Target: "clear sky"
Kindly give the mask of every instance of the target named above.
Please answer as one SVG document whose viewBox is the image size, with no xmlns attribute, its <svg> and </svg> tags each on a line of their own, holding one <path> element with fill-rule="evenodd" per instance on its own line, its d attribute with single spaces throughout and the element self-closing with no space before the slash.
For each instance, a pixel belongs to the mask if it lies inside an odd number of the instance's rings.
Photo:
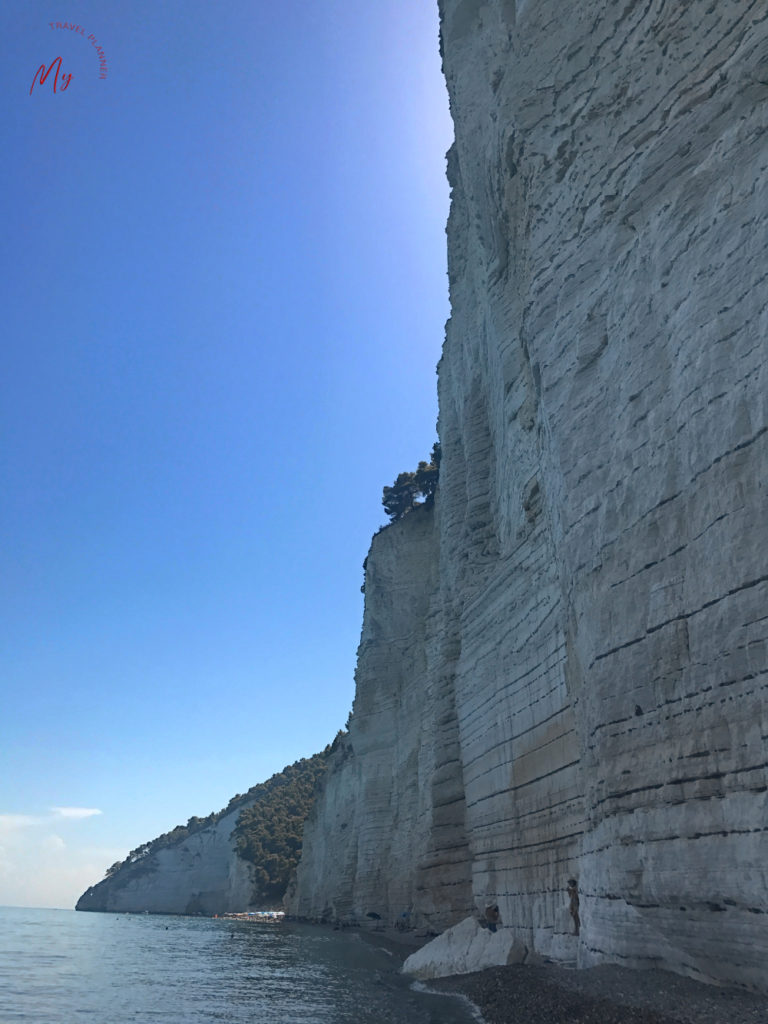
<svg viewBox="0 0 768 1024">
<path fill-rule="evenodd" d="M 351 709 L 355 656 L 362 616 L 362 564 L 372 534 L 386 519 L 380 504 L 382 486 L 427 455 L 435 439 L 437 363 L 448 309 L 444 230 L 448 200 L 444 155 L 452 136 L 439 60 L 436 0 L 226 0 L 135 0 L 107 4 L 93 0 L 11 0 L 3 5 L 0 179 L 3 248 L 0 501 L 0 904 L 66 906 L 133 847 L 194 816 L 220 809 L 235 794 L 331 741 Z M 57 92 L 53 73 L 29 95 L 36 69 L 62 56 Z M 50 27 L 58 21 L 83 27 L 84 34 Z"/>
</svg>

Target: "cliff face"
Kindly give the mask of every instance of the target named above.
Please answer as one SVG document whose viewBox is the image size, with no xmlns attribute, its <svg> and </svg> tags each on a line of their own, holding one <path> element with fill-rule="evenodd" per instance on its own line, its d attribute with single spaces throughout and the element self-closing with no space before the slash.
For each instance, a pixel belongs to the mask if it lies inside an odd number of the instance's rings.
<svg viewBox="0 0 768 1024">
<path fill-rule="evenodd" d="M 254 886 L 250 865 L 236 855 L 231 835 L 243 807 L 239 806 L 232 813 L 225 815 L 214 825 L 195 833 L 176 845 L 158 850 L 137 863 L 125 866 L 112 878 L 106 879 L 86 891 L 75 906 L 77 910 L 93 911 L 166 913 L 179 914 L 236 912 L 249 909 Z"/>
<path fill-rule="evenodd" d="M 452 312 L 439 371 L 441 466 L 438 502 L 380 533 L 371 546 L 353 722 L 310 820 L 291 911 L 309 916 L 410 912 L 415 923 L 443 929 L 489 901 L 498 902 L 503 926 L 530 949 L 583 965 L 608 960 L 768 988 L 768 725 L 766 637 L 768 630 L 768 466 L 765 253 L 768 215 L 766 54 L 768 14 L 756 0 L 723 4 L 539 0 L 442 0 L 442 45 L 457 139 L 448 157 L 452 202 L 448 234 Z M 575 937 L 564 886 L 578 878 L 582 929 Z"/>
<path fill-rule="evenodd" d="M 357 689 L 350 731 L 334 758 L 305 830 L 297 887 L 288 900 L 292 912 L 302 916 L 346 919 L 372 912 L 387 918 L 411 909 L 418 890 L 420 910 L 437 912 L 441 920 L 471 907 L 466 846 L 460 812 L 445 815 L 443 805 L 461 798 L 456 716 L 449 710 L 453 691 L 430 669 L 440 625 L 431 599 L 438 582 L 438 550 L 433 508 L 423 507 L 375 537 L 367 561 L 365 614 L 358 656 Z"/>
</svg>

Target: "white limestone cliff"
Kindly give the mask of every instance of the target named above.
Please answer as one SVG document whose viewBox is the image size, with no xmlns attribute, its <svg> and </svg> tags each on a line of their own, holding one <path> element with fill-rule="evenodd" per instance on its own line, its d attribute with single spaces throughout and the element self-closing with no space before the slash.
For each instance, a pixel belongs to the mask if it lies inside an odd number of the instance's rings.
<svg viewBox="0 0 768 1024">
<path fill-rule="evenodd" d="M 477 917 L 468 917 L 410 955 L 403 964 L 403 971 L 420 980 L 426 980 L 482 970 L 491 967 L 525 963 L 529 951 L 509 930 L 502 927 L 493 932 L 482 926 Z"/>
<path fill-rule="evenodd" d="M 212 825 L 198 831 L 175 845 L 159 849 L 136 863 L 121 868 L 118 874 L 90 888 L 80 898 L 75 909 L 117 912 L 187 914 L 211 914 L 249 910 L 254 888 L 250 865 L 236 855 L 231 835 L 240 813 L 249 804 L 242 804 Z"/>
<path fill-rule="evenodd" d="M 401 917 L 434 932 L 458 923 L 492 899 L 500 908 L 503 928 L 530 951 L 582 965 L 610 961 L 768 989 L 768 499 L 766 240 L 768 236 L 768 9 L 756 0 L 672 3 L 667 0 L 441 0 L 442 48 L 457 137 L 448 159 L 452 198 L 448 235 L 452 312 L 439 371 L 441 470 L 436 506 L 410 514 L 374 538 L 366 578 L 366 604 L 351 732 L 333 762 L 310 821 L 290 911 L 306 917 Z M 572 876 L 580 888 L 581 933 L 575 936 L 565 886 Z"/>
<path fill-rule="evenodd" d="M 383 530 L 374 538 L 367 561 L 365 614 L 358 656 L 357 689 L 349 733 L 334 756 L 305 830 L 297 888 L 289 894 L 288 905 L 299 916 L 348 921 L 371 914 L 402 917 L 414 908 L 414 894 L 418 891 L 420 911 L 443 925 L 453 913 L 463 915 L 471 909 L 466 847 L 460 815 L 461 787 L 456 717 L 450 713 L 451 681 L 433 670 L 433 663 L 444 661 L 443 639 L 431 597 L 437 586 L 438 552 L 433 509 L 425 506 L 408 515 L 397 527 Z"/>
</svg>

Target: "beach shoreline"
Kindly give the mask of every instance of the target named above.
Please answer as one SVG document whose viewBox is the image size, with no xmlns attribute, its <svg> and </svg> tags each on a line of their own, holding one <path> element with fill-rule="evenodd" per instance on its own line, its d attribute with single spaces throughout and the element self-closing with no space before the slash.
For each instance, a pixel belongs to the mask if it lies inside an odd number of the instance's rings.
<svg viewBox="0 0 768 1024">
<path fill-rule="evenodd" d="M 430 991 L 463 996 L 478 1010 L 486 1024 L 664 1024 L 765 1024 L 768 1020 L 768 996 L 729 986 L 711 985 L 660 969 L 639 970 L 608 964 L 579 970 L 550 963 L 487 968 L 483 971 L 418 982 Z M 431 937 L 388 927 L 364 927 L 353 929 L 364 942 L 386 949 L 401 966 L 410 954 L 430 941 Z"/>
<path fill-rule="evenodd" d="M 479 972 L 430 981 L 428 985 L 436 991 L 461 993 L 477 1006 L 487 1024 L 662 1024 L 764 1024 L 768 1019 L 768 998 L 742 989 L 714 986 L 662 970 L 635 970 L 611 964 L 580 970 L 548 965 L 496 967 Z"/>
</svg>

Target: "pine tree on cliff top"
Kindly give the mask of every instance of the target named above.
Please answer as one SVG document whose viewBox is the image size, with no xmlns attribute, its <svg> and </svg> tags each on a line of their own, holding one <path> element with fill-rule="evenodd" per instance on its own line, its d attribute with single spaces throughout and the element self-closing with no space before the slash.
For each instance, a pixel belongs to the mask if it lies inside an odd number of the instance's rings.
<svg viewBox="0 0 768 1024">
<path fill-rule="evenodd" d="M 432 450 L 430 462 L 420 461 L 416 472 L 401 472 L 392 486 L 385 486 L 383 490 L 382 504 L 391 522 L 396 522 L 413 509 L 423 504 L 430 504 L 434 499 L 439 476 L 440 450 L 440 443 L 436 442 Z"/>
</svg>

